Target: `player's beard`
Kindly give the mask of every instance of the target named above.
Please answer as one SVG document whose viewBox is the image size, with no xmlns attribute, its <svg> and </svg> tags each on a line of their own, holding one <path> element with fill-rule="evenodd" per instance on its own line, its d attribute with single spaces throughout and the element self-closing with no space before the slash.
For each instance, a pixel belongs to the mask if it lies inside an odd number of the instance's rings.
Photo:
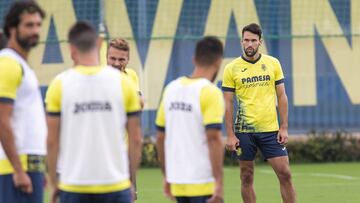
<svg viewBox="0 0 360 203">
<path fill-rule="evenodd" d="M 29 50 L 37 45 L 39 40 L 39 35 L 37 34 L 35 34 L 31 36 L 24 37 L 20 37 L 18 30 L 16 33 L 16 38 L 17 42 L 24 50 L 29 51 Z"/>
<path fill-rule="evenodd" d="M 255 56 L 258 51 L 258 47 L 255 49 L 251 47 L 249 47 L 246 49 L 245 50 L 245 46 L 244 49 L 245 51 L 244 52 L 247 57 L 251 57 Z"/>
</svg>

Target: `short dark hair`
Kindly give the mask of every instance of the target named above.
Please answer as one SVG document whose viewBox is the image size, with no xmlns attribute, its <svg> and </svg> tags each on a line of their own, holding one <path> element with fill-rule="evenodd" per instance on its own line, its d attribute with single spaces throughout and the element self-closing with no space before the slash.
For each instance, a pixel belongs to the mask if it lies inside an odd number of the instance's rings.
<svg viewBox="0 0 360 203">
<path fill-rule="evenodd" d="M 211 65 L 215 62 L 220 58 L 223 57 L 224 51 L 222 42 L 216 37 L 212 36 L 206 36 L 197 42 L 195 52 L 195 62 L 199 65 L 208 66 L 206 65 Z"/>
<path fill-rule="evenodd" d="M 71 27 L 69 32 L 68 35 L 68 39 L 69 43 L 73 45 L 81 52 L 87 52 L 91 50 L 96 47 L 96 43 L 98 36 L 96 31 L 94 27 L 89 23 L 85 21 L 78 21 Z"/>
<path fill-rule="evenodd" d="M 0 49 L 2 49 L 6 47 L 7 40 L 2 31 L 1 29 L 0 32 Z"/>
<path fill-rule="evenodd" d="M 259 36 L 259 39 L 263 38 L 262 37 L 262 31 L 259 25 L 255 23 L 252 23 L 246 26 L 242 29 L 242 37 L 244 36 L 244 32 L 248 31 L 249 32 L 250 32 Z"/>
<path fill-rule="evenodd" d="M 31 0 L 28 0 L 24 1 L 17 1 L 14 3 L 12 5 L 5 16 L 3 29 L 5 35 L 8 39 L 10 36 L 10 28 L 17 27 L 20 23 L 20 16 L 24 13 L 26 12 L 31 14 L 38 13 L 40 14 L 41 18 L 45 18 L 45 13 L 35 1 Z"/>
</svg>

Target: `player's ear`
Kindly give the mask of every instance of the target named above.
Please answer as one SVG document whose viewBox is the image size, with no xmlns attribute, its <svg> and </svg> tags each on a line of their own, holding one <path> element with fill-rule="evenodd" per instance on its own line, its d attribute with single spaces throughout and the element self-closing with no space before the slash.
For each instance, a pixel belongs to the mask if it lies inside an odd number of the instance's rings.
<svg viewBox="0 0 360 203">
<path fill-rule="evenodd" d="M 99 37 L 98 37 L 96 41 L 96 46 L 98 50 L 100 50 L 103 42 L 103 38 Z"/>
<path fill-rule="evenodd" d="M 263 41 L 262 37 L 259 41 L 260 42 L 259 46 L 261 46 L 263 42 Z"/>
</svg>

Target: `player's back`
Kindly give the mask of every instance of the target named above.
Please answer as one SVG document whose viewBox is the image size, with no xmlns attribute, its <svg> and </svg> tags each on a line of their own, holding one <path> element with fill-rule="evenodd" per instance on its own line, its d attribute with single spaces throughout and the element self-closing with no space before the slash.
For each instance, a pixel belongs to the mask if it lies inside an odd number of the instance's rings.
<svg viewBox="0 0 360 203">
<path fill-rule="evenodd" d="M 128 179 L 128 163 L 127 150 L 124 141 L 126 114 L 124 107 L 124 102 L 122 85 L 123 75 L 117 70 L 106 67 L 93 74 L 83 74 L 75 69 L 71 69 L 61 74 L 58 78 L 62 83 L 61 118 L 61 145 L 62 147 L 60 155 L 61 159 L 61 183 L 66 184 L 84 185 L 109 184 Z"/>
<path fill-rule="evenodd" d="M 191 79 L 184 77 L 182 77 L 170 83 L 167 87 L 164 95 L 163 102 L 164 107 L 166 124 L 165 129 L 166 137 L 165 141 L 166 167 L 168 181 L 172 183 L 203 183 L 210 182 L 213 180 L 208 152 L 205 128 L 203 124 L 203 115 L 202 117 L 200 98 L 202 89 L 207 86 L 212 85 L 207 79 Z"/>
</svg>

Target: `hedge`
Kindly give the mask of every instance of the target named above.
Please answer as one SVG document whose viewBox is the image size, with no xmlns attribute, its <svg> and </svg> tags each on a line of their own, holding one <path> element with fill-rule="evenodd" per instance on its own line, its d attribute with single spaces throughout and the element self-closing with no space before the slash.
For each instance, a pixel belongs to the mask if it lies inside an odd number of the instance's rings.
<svg viewBox="0 0 360 203">
<path fill-rule="evenodd" d="M 360 139 L 346 132 L 326 133 L 316 133 L 312 132 L 307 135 L 305 139 L 291 141 L 286 145 L 291 163 L 335 162 L 341 162 L 360 161 Z M 146 167 L 158 167 L 159 163 L 157 157 L 155 141 L 154 137 L 145 137 L 142 152 L 142 157 L 141 166 Z M 238 165 L 237 161 L 229 151 L 225 151 L 224 165 Z M 262 162 L 264 161 L 260 153 L 258 153 L 256 159 L 257 162 Z"/>
</svg>

